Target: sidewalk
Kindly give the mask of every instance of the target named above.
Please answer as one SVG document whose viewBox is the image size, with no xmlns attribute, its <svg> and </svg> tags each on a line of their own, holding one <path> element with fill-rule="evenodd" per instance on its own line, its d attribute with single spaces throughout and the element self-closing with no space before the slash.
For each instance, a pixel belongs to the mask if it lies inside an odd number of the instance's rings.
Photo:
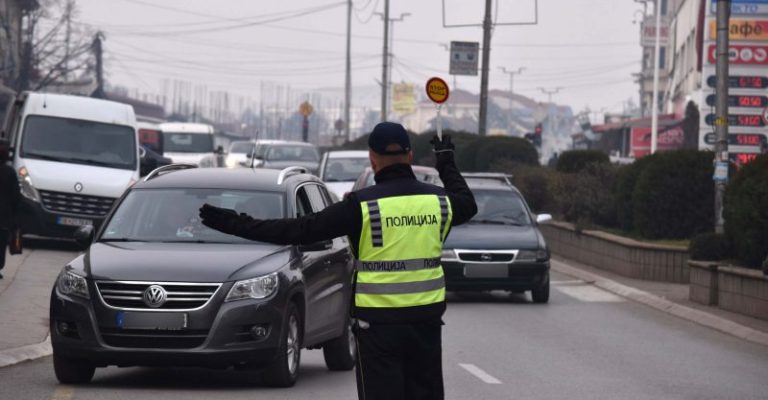
<svg viewBox="0 0 768 400">
<path fill-rule="evenodd" d="M 768 335 L 768 321 L 758 319 L 693 302 L 689 300 L 689 285 L 648 281 L 629 278 L 607 271 L 596 268 L 557 256 L 552 256 L 554 270 L 570 275 L 580 272 L 578 278 L 589 280 L 601 278 L 647 293 L 663 301 L 668 301 L 677 305 L 711 315 L 713 320 L 721 320 L 716 329 L 723 331 L 734 328 L 742 329 L 736 325 Z M 570 271 L 566 268 L 558 268 L 558 264 L 572 267 L 577 271 Z M 695 317 L 689 318 L 685 315 L 677 315 L 698 323 Z M 695 314 L 690 312 L 682 314 Z M 734 324 L 730 326 L 727 322 Z M 662 306 L 657 308 L 666 308 Z M 732 334 L 735 332 L 726 332 Z"/>
<path fill-rule="evenodd" d="M 7 256 L 5 269 L 1 270 L 5 278 L 0 281 L 0 366 L 11 361 L 18 353 L 25 354 L 30 352 L 37 354 L 39 349 L 30 348 L 45 342 L 48 335 L 48 321 L 50 293 L 56 278 L 62 267 L 76 256 L 75 252 L 62 249 L 56 250 L 44 248 L 25 248 L 23 254 L 18 256 Z M 9 350 L 22 348 L 15 353 Z"/>
</svg>

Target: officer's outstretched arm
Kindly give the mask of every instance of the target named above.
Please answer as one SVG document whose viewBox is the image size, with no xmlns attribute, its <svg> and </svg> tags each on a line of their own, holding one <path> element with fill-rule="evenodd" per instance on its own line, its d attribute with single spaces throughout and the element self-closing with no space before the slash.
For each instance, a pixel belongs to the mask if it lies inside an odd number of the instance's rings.
<svg viewBox="0 0 768 400">
<path fill-rule="evenodd" d="M 455 147 L 452 143 L 451 136 L 446 134 L 440 141 L 436 135 L 431 142 L 433 145 L 436 158 L 436 168 L 439 173 L 445 189 L 450 200 L 453 214 L 452 221 L 452 226 L 463 224 L 472 218 L 477 212 L 477 206 L 473 195 L 466 182 L 455 163 L 454 158 L 454 153 Z"/>
<path fill-rule="evenodd" d="M 232 210 L 224 209 L 205 204 L 200 210 L 200 216 L 204 225 L 219 231 L 251 240 L 279 244 L 308 244 L 351 234 L 359 220 L 361 214 L 358 203 L 354 202 L 348 198 L 332 205 L 318 213 L 312 214 L 297 218 L 285 219 L 269 219 L 263 220 L 255 219 L 245 214 L 238 214 Z"/>
</svg>

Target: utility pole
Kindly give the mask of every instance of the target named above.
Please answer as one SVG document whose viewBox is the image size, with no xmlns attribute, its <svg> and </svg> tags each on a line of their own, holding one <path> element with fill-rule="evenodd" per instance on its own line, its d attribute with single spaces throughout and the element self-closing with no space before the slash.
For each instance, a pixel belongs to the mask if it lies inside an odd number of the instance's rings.
<svg viewBox="0 0 768 400">
<path fill-rule="evenodd" d="M 716 107 L 715 131 L 717 140 L 715 147 L 715 233 L 724 233 L 723 202 L 728 176 L 728 102 L 729 58 L 729 23 L 731 4 L 730 0 L 717 0 L 716 31 Z"/>
<path fill-rule="evenodd" d="M 344 134 L 347 142 L 351 141 L 350 118 L 351 96 L 351 84 L 352 86 L 351 77 L 351 23 L 353 7 L 352 0 L 348 0 L 347 7 L 347 25 L 346 48 L 346 60 L 345 83 L 344 123 Z"/>
<path fill-rule="evenodd" d="M 491 15 L 492 9 L 492 0 L 485 0 L 485 13 L 483 23 L 483 35 L 481 77 L 480 104 L 479 113 L 479 123 L 478 132 L 479 136 L 486 136 L 487 122 L 487 108 L 488 96 L 489 74 L 490 50 L 492 23 Z"/>
<path fill-rule="evenodd" d="M 382 64 L 382 71 L 381 88 L 382 92 L 381 101 L 381 115 L 380 119 L 382 123 L 387 120 L 387 94 L 389 85 L 388 78 L 389 41 L 389 0 L 385 0 L 384 5 L 384 15 L 383 19 L 384 31 L 383 45 Z"/>
<path fill-rule="evenodd" d="M 99 31 L 95 35 L 92 45 L 93 50 L 96 62 L 96 73 L 97 87 L 93 95 L 97 98 L 105 98 L 104 84 L 103 65 L 103 51 L 102 42 L 104 38 L 103 32 Z"/>
<path fill-rule="evenodd" d="M 658 101 L 660 65 L 660 45 L 661 23 L 661 15 L 660 0 L 656 0 L 655 3 L 656 22 L 655 33 L 654 66 L 652 108 L 651 146 L 651 154 L 655 153 L 657 149 L 658 129 L 658 112 L 659 106 Z"/>
<path fill-rule="evenodd" d="M 552 104 L 552 96 L 555 94 L 559 93 L 562 88 L 563 87 L 557 87 L 553 89 L 546 89 L 542 87 L 537 88 L 544 94 L 548 95 L 548 103 Z"/>
<path fill-rule="evenodd" d="M 65 52 L 63 66 L 64 70 L 63 75 L 65 81 L 69 81 L 69 74 L 71 39 L 71 29 L 72 15 L 74 8 L 74 2 L 71 0 L 67 0 L 65 8 L 65 17 L 66 21 L 65 34 Z"/>
<path fill-rule="evenodd" d="M 389 110 L 391 104 L 392 98 L 391 92 L 392 82 L 392 72 L 394 61 L 394 22 L 402 22 L 406 17 L 412 15 L 409 13 L 401 13 L 399 17 L 389 19 L 389 52 L 388 56 L 389 58 L 387 70 L 387 82 L 386 89 L 388 94 L 387 95 L 386 109 Z M 375 15 L 379 15 L 384 20 L 384 14 L 376 12 Z"/>
<path fill-rule="evenodd" d="M 498 68 L 504 73 L 509 75 L 510 79 L 509 87 L 510 97 L 510 110 L 512 109 L 513 105 L 513 94 L 514 94 L 513 90 L 514 76 L 517 75 L 521 74 L 526 68 L 525 67 L 521 67 L 516 70 L 507 70 L 506 67 L 502 66 Z"/>
</svg>

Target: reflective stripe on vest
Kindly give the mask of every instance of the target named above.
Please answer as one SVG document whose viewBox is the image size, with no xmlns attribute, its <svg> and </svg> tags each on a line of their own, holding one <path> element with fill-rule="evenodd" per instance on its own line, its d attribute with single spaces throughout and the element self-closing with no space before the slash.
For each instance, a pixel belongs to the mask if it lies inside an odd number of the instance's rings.
<svg viewBox="0 0 768 400">
<path fill-rule="evenodd" d="M 410 195 L 382 198 L 361 203 L 363 225 L 359 245 L 355 302 L 356 307 L 387 308 L 409 307 L 444 302 L 445 286 L 443 270 L 440 261 L 443 241 L 448 233 L 452 216 L 449 199 L 445 196 L 429 195 Z"/>
</svg>

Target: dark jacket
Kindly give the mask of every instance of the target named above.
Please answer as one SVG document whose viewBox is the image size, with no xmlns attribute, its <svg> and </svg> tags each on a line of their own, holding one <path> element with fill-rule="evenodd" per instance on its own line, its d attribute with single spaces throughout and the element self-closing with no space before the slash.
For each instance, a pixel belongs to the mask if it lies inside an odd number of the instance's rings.
<svg viewBox="0 0 768 400">
<path fill-rule="evenodd" d="M 0 163 L 0 229 L 8 229 L 15 227 L 16 219 L 18 215 L 21 198 L 18 180 L 15 172 L 13 168 L 4 163 Z"/>
<path fill-rule="evenodd" d="M 410 165 L 404 164 L 396 164 L 380 170 L 375 176 L 376 185 L 351 193 L 341 201 L 330 206 L 320 212 L 297 218 L 286 219 L 257 220 L 241 214 L 237 222 L 232 228 L 234 235 L 253 240 L 281 244 L 307 244 L 348 235 L 355 256 L 357 255 L 362 227 L 361 201 L 413 194 L 428 194 L 445 195 L 449 198 L 453 214 L 451 226 L 463 224 L 476 214 L 477 208 L 473 195 L 460 173 L 453 160 L 452 154 L 448 153 L 438 159 L 437 168 L 444 186 L 443 188 L 417 181 Z M 368 315 L 356 314 L 361 318 L 373 322 L 408 322 L 427 319 L 439 319 L 445 309 L 445 303 L 432 306 L 411 307 L 412 310 L 398 310 L 397 315 L 385 312 Z"/>
</svg>

